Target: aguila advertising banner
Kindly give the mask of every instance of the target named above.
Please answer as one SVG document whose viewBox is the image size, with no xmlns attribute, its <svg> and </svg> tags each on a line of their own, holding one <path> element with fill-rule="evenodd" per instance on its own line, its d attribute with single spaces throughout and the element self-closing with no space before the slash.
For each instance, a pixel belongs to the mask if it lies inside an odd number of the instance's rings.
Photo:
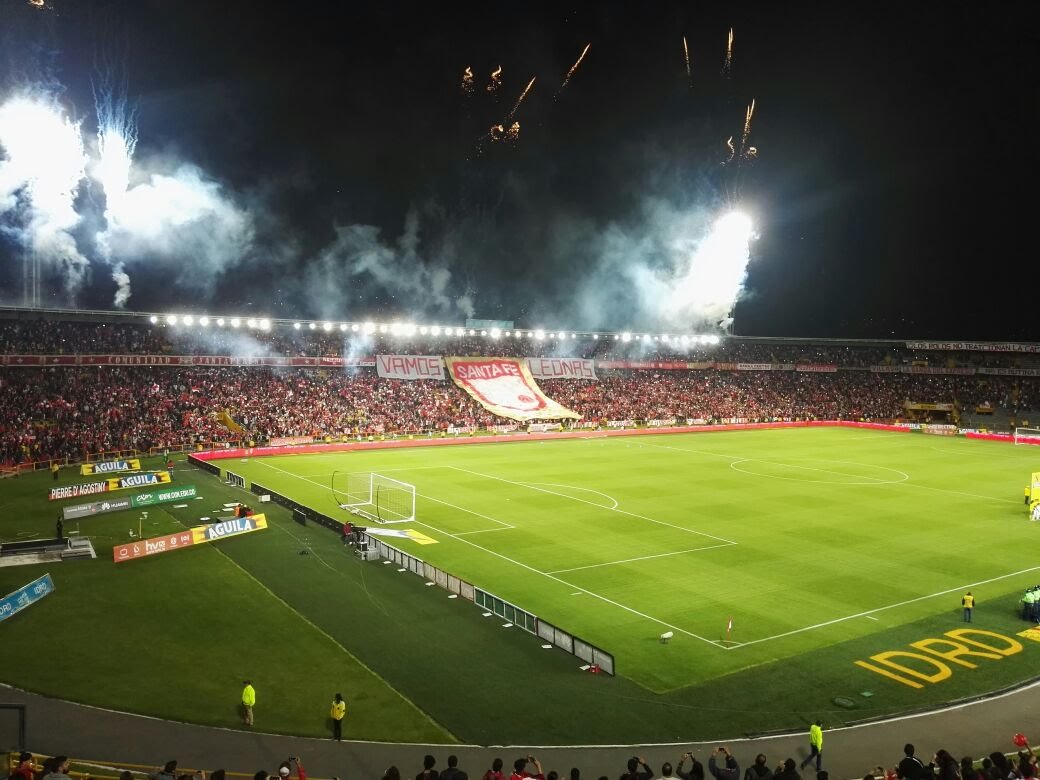
<svg viewBox="0 0 1040 780">
<path fill-rule="evenodd" d="M 81 475 L 87 476 L 94 475 L 124 472 L 133 472 L 141 470 L 141 463 L 139 459 L 135 458 L 130 459 L 88 463 L 82 464 L 80 470 Z"/>
<path fill-rule="evenodd" d="M 598 380 L 595 370 L 594 360 L 588 359 L 568 358 L 556 357 L 534 358 L 528 357 L 526 361 L 533 377 L 537 379 L 575 379 Z"/>
<path fill-rule="evenodd" d="M 543 419 L 580 419 L 580 415 L 564 407 L 546 396 L 538 386 L 523 358 L 473 358 L 445 357 L 444 361 L 451 379 L 461 388 L 485 408 L 497 415 L 511 419 L 525 421 Z"/>
<path fill-rule="evenodd" d="M 108 479 L 109 491 L 114 491 L 167 484 L 171 482 L 171 474 L 167 471 L 157 471 L 148 473 L 134 474 Z"/>
<path fill-rule="evenodd" d="M 251 517 L 239 518 L 209 525 L 199 526 L 169 535 L 136 541 L 128 544 L 120 545 L 113 548 L 113 559 L 115 563 L 123 562 L 201 544 L 268 528 L 265 515 L 259 514 Z"/>
<path fill-rule="evenodd" d="M 405 380 L 418 380 L 422 379 L 439 380 L 445 380 L 442 358 L 438 356 L 392 355 L 376 355 L 376 363 L 377 375 L 382 378 Z"/>
</svg>

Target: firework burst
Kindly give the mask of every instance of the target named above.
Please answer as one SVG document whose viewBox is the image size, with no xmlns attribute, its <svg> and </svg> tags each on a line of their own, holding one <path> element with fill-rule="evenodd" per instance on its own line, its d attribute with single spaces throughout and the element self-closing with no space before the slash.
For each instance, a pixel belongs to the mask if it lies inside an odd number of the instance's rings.
<svg viewBox="0 0 1040 780">
<path fill-rule="evenodd" d="M 474 76 L 471 67 L 467 66 L 464 70 L 462 78 L 461 87 L 462 92 L 467 95 L 471 95 L 474 90 Z"/>
<path fill-rule="evenodd" d="M 729 76 L 731 73 L 734 36 L 733 28 L 731 27 L 728 32 L 726 52 L 723 67 L 723 71 L 724 75 Z"/>
<path fill-rule="evenodd" d="M 488 93 L 497 96 L 499 92 L 502 82 L 501 76 L 503 69 L 500 64 L 490 75 L 490 79 L 486 89 Z"/>
</svg>

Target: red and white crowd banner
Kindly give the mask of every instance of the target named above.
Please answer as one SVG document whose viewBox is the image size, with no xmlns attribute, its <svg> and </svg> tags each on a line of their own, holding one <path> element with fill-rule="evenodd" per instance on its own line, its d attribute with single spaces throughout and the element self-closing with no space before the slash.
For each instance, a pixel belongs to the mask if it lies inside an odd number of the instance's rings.
<svg viewBox="0 0 1040 780">
<path fill-rule="evenodd" d="M 402 380 L 445 380 L 443 361 L 440 356 L 388 355 L 377 355 L 375 360 L 378 377 Z"/>
<path fill-rule="evenodd" d="M 526 361 L 532 375 L 537 379 L 577 379 L 598 380 L 595 371 L 595 362 L 590 359 L 566 358 L 553 357 L 537 358 L 527 357 Z"/>
<path fill-rule="evenodd" d="M 288 446 L 309 444 L 314 442 L 314 436 L 287 436 L 285 437 L 272 437 L 269 442 L 269 446 Z"/>
<path fill-rule="evenodd" d="M 239 367 L 262 366 L 285 367 L 373 367 L 376 361 L 371 357 L 349 357 L 331 356 L 309 357 L 264 356 L 179 355 L 91 354 L 87 355 L 0 355 L 0 366 L 17 367 L 50 366 L 164 366 L 175 367 L 196 366 Z"/>
<path fill-rule="evenodd" d="M 511 419 L 525 421 L 543 419 L 580 419 L 580 415 L 547 397 L 538 386 L 525 361 L 520 358 L 473 358 L 445 357 L 444 361 L 451 379 L 462 389 L 479 403 L 494 414 Z"/>
<path fill-rule="evenodd" d="M 649 419 L 645 422 L 647 427 L 671 427 L 676 425 L 677 421 L 675 417 L 664 419 Z"/>
<path fill-rule="evenodd" d="M 797 364 L 794 369 L 799 372 L 828 373 L 832 373 L 837 372 L 838 368 L 837 365 L 827 364 Z"/>
<path fill-rule="evenodd" d="M 871 371 L 877 373 L 896 373 L 930 375 L 954 375 L 969 376 L 977 373 L 978 369 L 970 367 L 939 367 L 907 365 L 878 365 L 869 367 Z M 997 374 L 1011 369 L 997 369 Z"/>
<path fill-rule="evenodd" d="M 1034 343 L 994 342 L 964 342 L 907 341 L 905 346 L 909 349 L 947 351 L 1013 352 L 1026 353 L 1040 353 L 1040 344 Z"/>
<path fill-rule="evenodd" d="M 607 428 L 617 428 L 619 429 L 635 427 L 635 421 L 631 419 L 626 419 L 622 420 L 607 420 Z"/>
<path fill-rule="evenodd" d="M 664 361 L 606 361 L 600 360 L 595 362 L 599 368 L 608 369 L 662 370 L 686 370 L 692 366 L 686 362 Z"/>
<path fill-rule="evenodd" d="M 529 423 L 527 430 L 531 433 L 542 433 L 562 430 L 562 425 L 559 423 Z"/>
<path fill-rule="evenodd" d="M 990 368 L 983 367 L 976 369 L 976 373 L 987 375 L 997 375 L 1020 376 L 1033 377 L 1040 376 L 1040 369 L 1030 368 Z"/>
</svg>

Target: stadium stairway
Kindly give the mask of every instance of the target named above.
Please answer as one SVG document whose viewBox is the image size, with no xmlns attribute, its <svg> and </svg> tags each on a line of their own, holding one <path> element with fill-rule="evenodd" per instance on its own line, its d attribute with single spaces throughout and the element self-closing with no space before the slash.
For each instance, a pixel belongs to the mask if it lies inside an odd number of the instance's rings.
<svg viewBox="0 0 1040 780">
<path fill-rule="evenodd" d="M 28 705 L 28 749 L 47 754 L 65 754 L 119 766 L 119 761 L 157 766 L 175 757 L 182 765 L 250 772 L 262 769 L 271 772 L 290 755 L 300 755 L 311 777 L 377 778 L 393 763 L 408 778 L 421 767 L 424 754 L 433 754 L 442 768 L 449 754 L 459 755 L 459 766 L 472 776 L 483 773 L 494 757 L 502 757 L 507 765 L 516 757 L 530 753 L 540 759 L 547 773 L 551 768 L 565 775 L 571 767 L 578 767 L 586 777 L 619 775 L 631 755 L 643 755 L 656 771 L 665 760 L 674 764 L 687 749 L 705 764 L 714 745 L 727 744 L 744 768 L 759 751 L 766 755 L 771 765 L 789 756 L 800 760 L 808 753 L 806 733 L 744 739 L 637 746 L 569 747 L 495 747 L 369 743 L 283 736 L 191 725 L 85 706 L 0 686 L 0 701 Z M 876 765 L 894 766 L 908 739 L 916 744 L 921 755 L 930 755 L 940 748 L 979 759 L 995 750 L 1012 751 L 1011 735 L 1022 732 L 1035 740 L 1031 726 L 1040 720 L 1040 681 L 984 700 L 961 703 L 943 710 L 846 728 L 825 730 L 824 766 L 835 779 L 860 778 Z M 262 728 L 263 710 L 257 711 L 258 728 Z"/>
</svg>

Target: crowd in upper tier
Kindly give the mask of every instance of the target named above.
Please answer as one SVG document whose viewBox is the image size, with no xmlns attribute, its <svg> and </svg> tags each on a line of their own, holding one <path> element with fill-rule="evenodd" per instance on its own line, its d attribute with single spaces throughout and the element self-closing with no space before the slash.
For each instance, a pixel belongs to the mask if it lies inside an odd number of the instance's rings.
<svg viewBox="0 0 1040 780">
<path fill-rule="evenodd" d="M 491 414 L 450 381 L 404 381 L 379 378 L 371 367 L 349 372 L 329 369 L 125 367 L 11 368 L 0 370 L 0 464 L 60 458 L 81 459 L 85 453 L 181 446 L 240 438 L 217 420 L 217 413 L 226 410 L 246 431 L 242 438 L 259 441 L 286 436 L 334 437 L 442 431 L 452 426 L 487 427 L 509 421 Z M 802 419 L 890 420 L 904 415 L 903 401 L 942 403 L 956 400 L 966 408 L 984 404 L 1040 408 L 1040 379 L 982 376 L 879 374 L 867 371 L 804 373 L 789 371 L 706 371 L 600 370 L 600 380 L 544 380 L 541 385 L 547 395 L 592 421 L 684 418 L 708 423 L 736 419 L 755 421 Z"/>
<path fill-rule="evenodd" d="M 672 337 L 667 343 L 658 335 L 635 334 L 628 342 L 610 337 L 571 336 L 561 339 L 558 331 L 539 339 L 524 329 L 522 337 L 511 336 L 494 339 L 480 334 L 444 337 L 417 334 L 407 337 L 388 334 L 303 328 L 297 330 L 281 324 L 267 331 L 244 327 L 192 326 L 121 322 L 0 319 L 0 354 L 158 354 L 262 356 L 348 356 L 384 354 L 424 354 L 593 357 L 602 360 L 664 360 L 767 363 L 805 363 L 860 367 L 890 363 L 898 365 L 917 363 L 937 367 L 1015 367 L 1040 368 L 1040 354 L 909 350 L 904 342 L 845 343 L 725 338 L 718 345 L 681 343 Z"/>
</svg>

